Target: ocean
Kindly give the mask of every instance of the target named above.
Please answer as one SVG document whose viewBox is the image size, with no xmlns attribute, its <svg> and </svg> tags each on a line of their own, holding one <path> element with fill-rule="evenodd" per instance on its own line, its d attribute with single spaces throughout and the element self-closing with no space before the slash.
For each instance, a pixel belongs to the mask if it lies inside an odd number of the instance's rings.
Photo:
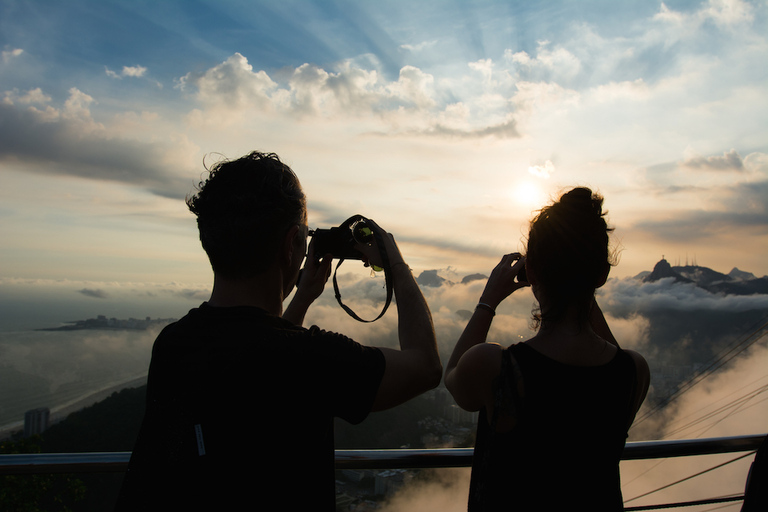
<svg viewBox="0 0 768 512">
<path fill-rule="evenodd" d="M 153 342 L 161 327 L 145 330 L 96 330 L 46 331 L 24 330 L 0 332 L 0 434 L 4 435 L 23 428 L 24 414 L 31 409 L 46 407 L 51 410 L 52 422 L 65 417 L 69 412 L 90 405 L 123 388 L 141 385 L 145 382 Z"/>
</svg>

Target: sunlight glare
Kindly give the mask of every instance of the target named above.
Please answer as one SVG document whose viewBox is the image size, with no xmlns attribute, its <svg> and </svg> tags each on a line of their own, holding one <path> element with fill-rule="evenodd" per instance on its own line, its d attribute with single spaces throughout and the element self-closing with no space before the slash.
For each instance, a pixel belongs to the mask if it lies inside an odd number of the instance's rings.
<svg viewBox="0 0 768 512">
<path fill-rule="evenodd" d="M 512 196 L 518 206 L 524 207 L 528 209 L 532 207 L 536 207 L 542 205 L 546 201 L 545 195 L 541 187 L 536 183 L 532 181 L 524 181 L 513 186 Z"/>
</svg>

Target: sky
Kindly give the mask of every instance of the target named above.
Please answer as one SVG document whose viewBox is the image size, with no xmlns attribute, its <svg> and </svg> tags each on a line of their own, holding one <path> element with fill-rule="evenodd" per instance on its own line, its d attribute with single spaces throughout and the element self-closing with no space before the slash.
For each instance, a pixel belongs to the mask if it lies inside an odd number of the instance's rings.
<svg viewBox="0 0 768 512">
<path fill-rule="evenodd" d="M 392 2 L 19 1 L 0 1 L 0 240 L 0 279 L 109 283 L 165 284 L 200 289 L 210 285 L 211 271 L 198 242 L 194 219 L 182 202 L 205 173 L 204 164 L 258 150 L 276 152 L 297 172 L 308 196 L 310 227 L 330 227 L 359 212 L 394 233 L 410 265 L 418 271 L 431 269 L 488 273 L 502 254 L 524 248 L 525 231 L 534 211 L 570 187 L 587 185 L 603 194 L 620 260 L 612 275 L 622 277 L 650 269 L 663 256 L 673 263 L 695 262 L 726 273 L 734 266 L 760 276 L 768 274 L 768 94 L 767 3 L 730 0 L 671 2 L 456 2 L 452 1 Z"/>
</svg>

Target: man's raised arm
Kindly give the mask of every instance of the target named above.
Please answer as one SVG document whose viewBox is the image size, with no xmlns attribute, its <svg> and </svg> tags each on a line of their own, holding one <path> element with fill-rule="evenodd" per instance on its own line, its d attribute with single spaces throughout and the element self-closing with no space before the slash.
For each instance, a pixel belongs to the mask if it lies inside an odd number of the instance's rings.
<svg viewBox="0 0 768 512">
<path fill-rule="evenodd" d="M 379 231 L 384 243 L 390 266 L 390 272 L 398 315 L 398 333 L 400 350 L 380 347 L 385 357 L 386 367 L 372 410 L 376 411 L 391 408 L 437 386 L 442 378 L 442 366 L 437 348 L 435 333 L 429 308 L 409 268 L 405 262 L 391 234 L 386 232 L 371 220 L 372 229 Z M 378 255 L 370 251 L 364 251 L 373 265 L 379 263 Z M 377 250 L 374 243 L 372 250 Z"/>
</svg>

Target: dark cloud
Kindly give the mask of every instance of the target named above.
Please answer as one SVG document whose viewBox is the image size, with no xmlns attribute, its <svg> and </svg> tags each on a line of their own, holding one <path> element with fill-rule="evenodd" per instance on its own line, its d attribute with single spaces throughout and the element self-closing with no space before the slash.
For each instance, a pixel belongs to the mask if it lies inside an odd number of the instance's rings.
<svg viewBox="0 0 768 512">
<path fill-rule="evenodd" d="M 676 213 L 665 218 L 642 221 L 635 225 L 635 229 L 645 231 L 658 238 L 680 242 L 703 241 L 711 239 L 714 235 L 731 232 L 746 232 L 752 235 L 761 235 L 768 234 L 768 220 L 764 213 L 752 212 L 745 213 L 722 211 L 697 210 L 681 213 Z"/>
<path fill-rule="evenodd" d="M 83 295 L 89 297 L 101 299 L 105 299 L 109 298 L 109 294 L 103 290 L 99 289 L 93 289 L 84 288 L 77 292 Z"/>
<path fill-rule="evenodd" d="M 177 297 L 193 301 L 197 301 L 201 302 L 207 300 L 210 295 L 210 289 L 194 289 L 186 288 L 181 290 L 172 290 L 170 293 Z"/>
<path fill-rule="evenodd" d="M 488 278 L 489 277 L 485 275 L 480 273 L 475 273 L 477 274 L 473 274 L 465 276 L 461 281 L 462 284 L 467 284 L 473 281 L 480 280 L 484 280 Z"/>
<path fill-rule="evenodd" d="M 35 172 L 73 176 L 97 180 L 114 181 L 142 187 L 158 195 L 174 198 L 184 198 L 192 188 L 192 180 L 179 179 L 161 164 L 164 160 L 164 150 L 160 145 L 107 137 L 96 130 L 89 130 L 81 121 L 58 116 L 51 120 L 47 119 L 39 112 L 21 109 L 12 105 L 0 104 L 0 161 L 13 160 L 32 164 L 27 169 Z"/>
<path fill-rule="evenodd" d="M 453 128 L 437 123 L 425 129 L 415 130 L 410 130 L 405 133 L 401 132 L 387 132 L 369 133 L 369 135 L 388 136 L 404 136 L 440 137 L 451 138 L 474 139 L 489 137 L 495 137 L 501 139 L 519 138 L 521 136 L 517 129 L 517 124 L 515 120 L 509 120 L 496 125 L 482 127 L 475 129 L 461 129 Z"/>
<path fill-rule="evenodd" d="M 710 199 L 710 208 L 656 215 L 638 223 L 634 227 L 664 239 L 680 241 L 704 240 L 718 233 L 745 231 L 753 235 L 768 234 L 768 180 L 759 182 L 743 183 L 706 191 Z"/>
</svg>

